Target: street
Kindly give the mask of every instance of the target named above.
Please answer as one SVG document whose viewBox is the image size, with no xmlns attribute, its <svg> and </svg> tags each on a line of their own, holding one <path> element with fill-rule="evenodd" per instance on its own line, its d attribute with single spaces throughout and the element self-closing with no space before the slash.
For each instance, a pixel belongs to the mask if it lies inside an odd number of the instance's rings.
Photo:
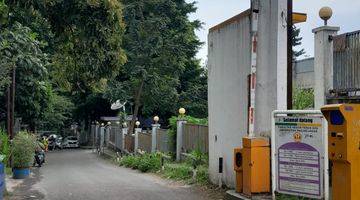
<svg viewBox="0 0 360 200">
<path fill-rule="evenodd" d="M 145 174 L 132 170 L 118 167 L 99 157 L 94 154 L 89 150 L 66 150 L 62 151 L 51 152 L 47 154 L 47 163 L 42 167 L 33 169 L 33 175 L 16 189 L 10 198 L 15 200 L 30 199 L 63 200 L 157 200 L 195 200 L 209 199 L 199 193 L 196 189 L 166 180 L 160 178 L 154 175 Z"/>
</svg>

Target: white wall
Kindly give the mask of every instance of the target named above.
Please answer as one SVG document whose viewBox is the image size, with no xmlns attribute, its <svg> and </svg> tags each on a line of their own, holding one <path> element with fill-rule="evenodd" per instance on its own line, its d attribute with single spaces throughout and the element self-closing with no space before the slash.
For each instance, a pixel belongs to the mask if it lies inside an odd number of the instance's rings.
<svg viewBox="0 0 360 200">
<path fill-rule="evenodd" d="M 208 63 L 209 73 L 208 85 L 209 107 L 209 167 L 211 180 L 215 183 L 218 183 L 218 157 L 224 157 L 224 167 L 223 180 L 228 185 L 234 186 L 233 153 L 233 148 L 241 146 L 242 139 L 247 133 L 247 118 L 248 96 L 248 86 L 247 77 L 250 72 L 250 24 L 249 17 L 245 16 L 238 21 L 209 33 L 208 39 L 209 43 Z M 217 141 L 214 140 L 217 136 Z"/>
<path fill-rule="evenodd" d="M 226 185 L 230 186 L 234 186 L 235 180 L 233 165 L 233 148 L 242 146 L 242 137 L 247 136 L 248 116 L 248 86 L 247 77 L 250 73 L 250 46 L 251 42 L 250 31 L 250 22 L 249 13 L 246 15 L 241 15 L 225 22 L 215 28 L 211 29 L 208 37 L 209 43 L 208 59 L 209 75 L 208 93 L 209 115 L 209 166 L 210 178 L 214 183 L 218 183 L 218 157 L 224 157 L 224 167 L 223 180 Z M 270 136 L 271 122 L 271 112 L 276 109 L 286 109 L 287 95 L 286 68 L 287 70 L 287 42 L 286 21 L 281 16 L 281 12 L 285 13 L 284 17 L 286 17 L 286 0 L 271 0 L 269 1 L 260 1 L 258 44 L 256 97 L 255 122 L 255 134 L 258 136 Z"/>
</svg>

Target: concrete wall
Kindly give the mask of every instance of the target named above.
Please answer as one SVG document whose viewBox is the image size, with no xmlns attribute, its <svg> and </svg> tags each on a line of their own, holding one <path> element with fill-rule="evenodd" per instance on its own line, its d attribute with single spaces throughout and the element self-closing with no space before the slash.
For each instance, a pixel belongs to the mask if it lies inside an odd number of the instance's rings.
<svg viewBox="0 0 360 200">
<path fill-rule="evenodd" d="M 208 65 L 209 73 L 208 82 L 209 126 L 209 166 L 210 178 L 214 183 L 218 183 L 218 158 L 223 156 L 224 162 L 224 168 L 223 181 L 229 185 L 234 185 L 233 156 L 233 148 L 241 146 L 242 137 L 247 135 L 247 119 L 248 97 L 248 84 L 247 77 L 250 73 L 250 24 L 248 12 L 245 12 L 229 20 L 210 30 L 209 36 Z"/>
<path fill-rule="evenodd" d="M 293 83 L 295 88 L 303 89 L 307 89 L 314 88 L 314 58 L 309 58 L 305 59 L 294 62 L 293 67 Z"/>
<path fill-rule="evenodd" d="M 251 56 L 250 11 L 246 11 L 210 29 L 208 40 L 209 47 L 208 54 L 209 80 L 208 86 L 209 104 L 209 171 L 212 182 L 219 183 L 218 164 L 219 156 L 224 158 L 222 180 L 230 187 L 235 185 L 235 179 L 233 167 L 233 148 L 242 146 L 242 137 L 247 136 L 248 124 L 248 75 L 250 74 Z M 257 52 L 257 73 L 255 117 L 255 136 L 270 136 L 271 124 L 271 111 L 278 109 L 286 109 L 287 95 L 287 71 L 287 31 L 286 27 L 287 0 L 272 0 L 268 1 L 260 1 Z"/>
<path fill-rule="evenodd" d="M 257 77 L 256 94 L 255 125 L 255 134 L 258 136 L 263 136 L 270 137 L 271 127 L 271 112 L 276 109 L 283 110 L 287 110 L 287 39 L 286 17 L 287 9 L 287 4 L 286 0 L 269 0 L 267 1 L 260 1 L 259 13 L 258 38 Z M 281 12 L 284 12 L 285 16 L 283 18 Z"/>
</svg>

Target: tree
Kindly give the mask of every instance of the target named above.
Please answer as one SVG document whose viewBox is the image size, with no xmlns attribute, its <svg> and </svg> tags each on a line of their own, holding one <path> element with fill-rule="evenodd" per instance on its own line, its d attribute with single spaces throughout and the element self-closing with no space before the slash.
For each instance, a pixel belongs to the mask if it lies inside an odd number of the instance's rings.
<svg viewBox="0 0 360 200">
<path fill-rule="evenodd" d="M 292 27 L 293 31 L 292 29 L 292 43 L 293 59 L 294 61 L 299 57 L 304 54 L 305 54 L 305 50 L 303 48 L 297 51 L 296 49 L 295 51 L 295 47 L 300 46 L 302 44 L 301 40 L 302 42 L 302 37 L 300 37 L 300 28 L 297 28 L 294 24 Z"/>
<path fill-rule="evenodd" d="M 122 46 L 124 27 L 122 9 L 122 5 L 119 0 L 49 0 L 45 1 L 33 0 L 7 0 L 10 10 L 12 14 L 10 19 L 11 23 L 18 21 L 27 26 L 36 34 L 38 40 L 43 44 L 41 50 L 48 54 L 50 63 L 47 67 L 51 87 L 55 89 L 59 98 L 70 100 L 75 104 L 74 117 L 80 121 L 87 120 L 92 117 L 82 115 L 81 113 L 94 113 L 91 111 L 87 112 L 90 106 L 82 105 L 94 94 L 103 93 L 107 87 L 107 83 L 117 75 L 126 59 Z M 53 112 L 48 110 L 48 114 Z"/>
<path fill-rule="evenodd" d="M 201 44 L 193 31 L 201 26 L 199 21 L 190 22 L 187 15 L 195 11 L 196 9 L 193 3 L 187 3 L 183 0 L 123 0 L 126 7 L 124 14 L 124 18 L 127 25 L 124 40 L 124 47 L 127 54 L 128 62 L 124 65 L 124 69 L 112 84 L 113 86 L 107 96 L 113 101 L 117 99 L 128 100 L 134 104 L 133 115 L 132 121 L 128 132 L 132 132 L 137 115 L 141 113 L 148 116 L 152 114 L 165 114 L 170 111 L 174 112 L 178 102 L 179 95 L 177 89 L 180 74 L 184 71 L 186 65 L 189 59 L 193 58 L 198 48 Z"/>
<path fill-rule="evenodd" d="M 178 91 L 180 95 L 179 102 L 179 107 L 184 107 L 189 115 L 200 118 L 208 118 L 208 104 L 207 97 L 208 99 L 207 86 L 207 72 L 204 68 L 200 66 L 198 59 L 191 59 L 186 66 L 184 71 L 180 77 L 180 84 L 178 88 Z"/>
<path fill-rule="evenodd" d="M 9 83 L 9 71 L 11 68 L 12 67 L 8 65 L 8 60 L 4 59 L 1 59 L 5 57 L 7 53 L 5 50 L 7 46 L 7 42 L 4 37 L 4 36 L 1 31 L 0 40 L 0 86 L 0 97 L 2 96 L 4 89 Z M 8 8 L 3 1 L 0 1 L 0 28 L 1 28 L 6 24 L 8 12 Z"/>
<path fill-rule="evenodd" d="M 0 52 L 1 58 L 1 65 L 5 65 L 15 69 L 17 74 L 16 79 L 16 88 L 17 94 L 15 98 L 15 109 L 18 116 L 22 117 L 23 121 L 29 124 L 31 130 L 35 130 L 36 123 L 42 116 L 47 106 L 48 98 L 47 88 L 48 84 L 47 79 L 47 71 L 46 67 L 47 63 L 47 56 L 40 49 L 41 44 L 36 39 L 36 35 L 28 28 L 16 22 L 3 31 L 0 36 L 1 42 L 1 48 Z"/>
</svg>

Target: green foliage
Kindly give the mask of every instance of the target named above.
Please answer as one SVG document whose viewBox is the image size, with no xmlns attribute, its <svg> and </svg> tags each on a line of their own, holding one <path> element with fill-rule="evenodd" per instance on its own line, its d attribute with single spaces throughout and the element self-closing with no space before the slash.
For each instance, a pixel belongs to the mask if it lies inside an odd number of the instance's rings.
<svg viewBox="0 0 360 200">
<path fill-rule="evenodd" d="M 196 179 L 196 183 L 203 185 L 208 184 L 210 183 L 209 176 L 208 166 L 204 165 L 202 165 L 197 168 L 197 176 L 195 177 Z"/>
<path fill-rule="evenodd" d="M 47 80 L 47 71 L 46 66 L 48 62 L 46 54 L 42 52 L 41 48 L 42 44 L 36 39 L 36 35 L 28 28 L 16 22 L 0 33 L 0 39 L 1 43 L 0 50 L 0 58 L 1 56 L 0 66 L 9 66 L 16 69 L 16 91 L 15 106 L 17 114 L 22 118 L 24 122 L 30 124 L 31 128 L 35 126 L 35 121 L 41 118 L 48 102 L 48 96 L 47 89 L 48 85 Z"/>
<path fill-rule="evenodd" d="M 39 128 L 43 130 L 59 130 L 69 124 L 72 116 L 73 108 L 74 110 L 74 105 L 70 100 L 70 99 L 64 96 L 62 96 L 53 91 L 52 88 L 48 88 L 49 100 L 47 107 L 45 111 L 43 119 L 41 120 L 41 124 Z"/>
<path fill-rule="evenodd" d="M 294 50 L 294 48 L 301 45 L 302 44 L 301 40 L 302 42 L 302 37 L 300 37 L 300 28 L 298 28 L 294 25 L 292 28 L 292 43 L 293 51 L 292 49 L 293 53 L 293 60 L 295 60 L 300 56 L 304 54 L 305 54 L 305 50 L 303 48 L 299 50 Z"/>
<path fill-rule="evenodd" d="M 296 89 L 294 90 L 293 99 L 293 105 L 294 109 L 302 110 L 305 109 L 309 109 L 314 107 L 314 90 L 312 89 Z"/>
<path fill-rule="evenodd" d="M 131 155 L 123 157 L 120 161 L 119 165 L 134 169 L 138 169 L 142 172 L 149 172 L 147 171 L 155 172 L 161 169 L 161 154 L 156 153 L 154 154 L 144 153 L 146 154 L 141 155 L 137 155 L 135 156 Z"/>
<path fill-rule="evenodd" d="M 0 129 L 0 154 L 4 156 L 5 156 L 5 157 L 2 162 L 3 163 L 7 164 L 9 159 L 10 154 L 10 150 L 9 139 L 7 134 L 4 130 Z"/>
<path fill-rule="evenodd" d="M 186 162 L 188 163 L 195 168 L 199 167 L 201 165 L 207 164 L 208 162 L 208 157 L 205 153 L 204 155 L 200 150 L 194 150 L 189 154 L 187 154 L 187 157 Z"/>
<path fill-rule="evenodd" d="M 178 106 L 179 93 L 178 89 L 180 77 L 187 65 L 195 64 L 188 61 L 193 60 L 201 43 L 196 36 L 194 30 L 200 27 L 199 21 L 190 21 L 188 15 L 196 11 L 196 9 L 193 3 L 188 3 L 184 0 L 177 1 L 173 0 L 123 0 L 126 9 L 124 11 L 124 20 L 127 25 L 124 40 L 124 47 L 126 51 L 128 60 L 120 74 L 111 84 L 106 96 L 113 102 L 118 99 L 131 101 L 134 106 L 133 113 L 134 119 L 130 126 L 131 131 L 135 121 L 135 117 L 141 114 L 148 116 L 155 114 L 162 116 L 167 115 L 174 112 L 173 108 Z"/>
<path fill-rule="evenodd" d="M 25 132 L 19 132 L 14 138 L 12 143 L 12 147 L 13 165 L 16 168 L 25 168 L 31 166 L 31 162 L 33 161 L 34 157 L 34 153 L 37 146 L 37 141 L 35 135 Z"/>
<path fill-rule="evenodd" d="M 177 180 L 188 180 L 192 178 L 193 170 L 192 166 L 187 163 L 171 163 L 165 165 L 163 175 L 167 178 Z"/>
</svg>

